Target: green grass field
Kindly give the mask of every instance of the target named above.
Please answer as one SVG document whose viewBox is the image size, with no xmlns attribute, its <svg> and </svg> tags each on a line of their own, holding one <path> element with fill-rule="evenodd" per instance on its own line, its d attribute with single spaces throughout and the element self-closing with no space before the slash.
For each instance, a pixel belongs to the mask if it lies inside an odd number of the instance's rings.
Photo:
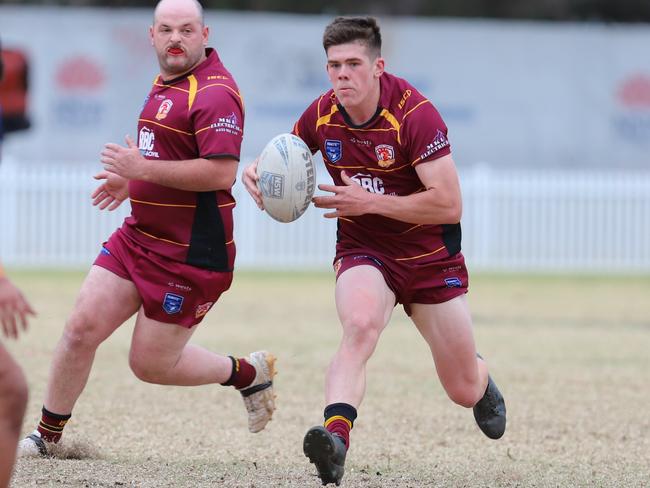
<svg viewBox="0 0 650 488">
<path fill-rule="evenodd" d="M 472 412 L 449 402 L 437 380 L 428 349 L 400 307 L 396 311 L 369 365 L 367 394 L 354 429 L 342 487 L 650 487 L 650 277 L 573 277 L 474 275 L 469 296 L 474 317 L 477 344 L 507 400 L 509 429 L 499 442 L 486 439 L 474 424 Z M 132 322 L 126 324 L 99 349 L 90 381 L 76 408 L 58 453 L 61 458 L 18 461 L 14 487 L 208 487 L 317 487 L 321 484 L 301 450 L 305 429 L 322 422 L 324 372 L 340 336 L 333 300 L 333 277 L 329 274 L 260 274 L 239 272 L 230 291 L 208 315 L 193 340 L 215 351 L 240 355 L 265 347 L 278 355 L 277 412 L 265 432 L 248 434 L 244 406 L 235 390 L 218 386 L 191 388 L 160 387 L 141 383 L 130 372 L 127 361 Z M 51 355 L 84 274 L 15 272 L 9 274 L 24 290 L 39 313 L 28 334 L 8 346 L 24 369 L 32 391 L 23 433 L 32 431 L 38 418 Z"/>
</svg>

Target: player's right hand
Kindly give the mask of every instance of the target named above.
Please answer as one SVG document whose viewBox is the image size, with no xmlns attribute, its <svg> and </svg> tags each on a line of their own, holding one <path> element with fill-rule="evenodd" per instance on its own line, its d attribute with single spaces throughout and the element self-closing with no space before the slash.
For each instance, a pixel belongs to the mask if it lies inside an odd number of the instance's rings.
<svg viewBox="0 0 650 488">
<path fill-rule="evenodd" d="M 128 179 L 107 171 L 102 171 L 93 177 L 97 180 L 106 180 L 98 187 L 97 187 L 91 195 L 93 206 L 99 206 L 100 210 L 108 209 L 110 211 L 115 210 L 129 196 L 128 191 Z"/>
<path fill-rule="evenodd" d="M 257 184 L 259 179 L 257 175 L 257 166 L 259 158 L 258 156 L 251 164 L 246 167 L 242 173 L 242 181 L 246 189 L 251 196 L 255 202 L 259 209 L 264 210 L 263 204 L 260 191 Z"/>
<path fill-rule="evenodd" d="M 0 323 L 5 336 L 11 338 L 17 338 L 20 330 L 19 324 L 23 330 L 27 330 L 27 316 L 36 314 L 18 288 L 10 281 L 5 276 L 0 279 Z"/>
</svg>

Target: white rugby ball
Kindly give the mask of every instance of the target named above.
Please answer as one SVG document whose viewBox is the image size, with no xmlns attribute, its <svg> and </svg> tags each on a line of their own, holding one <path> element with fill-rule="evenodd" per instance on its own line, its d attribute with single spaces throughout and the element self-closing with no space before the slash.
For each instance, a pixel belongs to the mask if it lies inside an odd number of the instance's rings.
<svg viewBox="0 0 650 488">
<path fill-rule="evenodd" d="M 284 133 L 275 137 L 265 146 L 259 158 L 257 167 L 258 185 L 266 212 L 277 221 L 286 223 L 296 220 L 305 212 L 311 201 L 316 183 L 315 169 L 311 151 L 301 138 L 289 133 Z"/>
</svg>

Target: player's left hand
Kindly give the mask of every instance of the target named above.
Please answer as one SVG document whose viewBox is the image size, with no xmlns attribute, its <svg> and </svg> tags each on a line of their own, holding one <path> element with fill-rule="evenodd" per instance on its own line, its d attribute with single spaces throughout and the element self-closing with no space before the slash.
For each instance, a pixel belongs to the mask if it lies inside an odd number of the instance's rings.
<svg viewBox="0 0 650 488">
<path fill-rule="evenodd" d="M 34 311 L 18 288 L 5 277 L 0 277 L 0 323 L 4 335 L 10 338 L 17 338 L 20 330 L 27 330 L 27 317 L 30 315 L 36 315 Z"/>
<path fill-rule="evenodd" d="M 343 186 L 321 184 L 317 185 L 320 190 L 333 193 L 333 196 L 317 196 L 312 198 L 312 201 L 317 208 L 332 209 L 336 210 L 333 212 L 324 213 L 324 217 L 329 218 L 336 218 L 346 216 L 357 216 L 372 212 L 370 210 L 370 205 L 373 198 L 373 195 L 364 189 L 347 175 L 346 171 L 341 171 L 341 178 L 344 184 Z"/>
<path fill-rule="evenodd" d="M 101 153 L 101 161 L 106 171 L 116 174 L 124 178 L 130 179 L 144 179 L 149 163 L 149 161 L 141 155 L 137 146 L 130 136 L 125 137 L 126 147 L 115 143 L 107 143 L 104 149 Z"/>
</svg>

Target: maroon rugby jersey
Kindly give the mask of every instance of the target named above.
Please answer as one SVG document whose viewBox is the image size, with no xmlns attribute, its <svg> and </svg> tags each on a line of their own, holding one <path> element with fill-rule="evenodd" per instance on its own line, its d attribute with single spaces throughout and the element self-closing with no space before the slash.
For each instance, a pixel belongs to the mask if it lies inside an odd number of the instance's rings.
<svg viewBox="0 0 650 488">
<path fill-rule="evenodd" d="M 199 158 L 214 159 L 213 164 L 220 164 L 220 158 L 239 159 L 243 133 L 243 103 L 237 85 L 220 60 L 215 50 L 206 49 L 207 59 L 189 73 L 167 82 L 157 77 L 143 107 L 138 124 L 138 148 L 148 160 L 189 160 Z M 129 184 L 129 193 L 132 209 L 132 215 L 125 220 L 122 230 L 132 239 L 147 249 L 173 260 L 216 271 L 232 271 L 235 255 L 232 212 L 235 202 L 230 190 L 198 192 L 180 190 L 133 179 Z"/>
<path fill-rule="evenodd" d="M 375 193 L 404 196 L 426 190 L 415 171 L 416 165 L 443 157 L 451 152 L 447 136 L 447 128 L 435 107 L 407 81 L 385 72 L 380 78 L 381 90 L 377 113 L 363 126 L 355 126 L 331 89 L 310 105 L 295 125 L 293 132 L 304 140 L 313 152 L 321 151 L 326 167 L 336 185 L 343 185 L 340 175 L 342 169 L 366 190 Z M 440 225 L 417 225 L 374 214 L 338 218 L 337 255 L 361 248 L 375 251 L 400 261 L 417 262 L 443 259 L 460 251 L 460 224 Z"/>
</svg>

